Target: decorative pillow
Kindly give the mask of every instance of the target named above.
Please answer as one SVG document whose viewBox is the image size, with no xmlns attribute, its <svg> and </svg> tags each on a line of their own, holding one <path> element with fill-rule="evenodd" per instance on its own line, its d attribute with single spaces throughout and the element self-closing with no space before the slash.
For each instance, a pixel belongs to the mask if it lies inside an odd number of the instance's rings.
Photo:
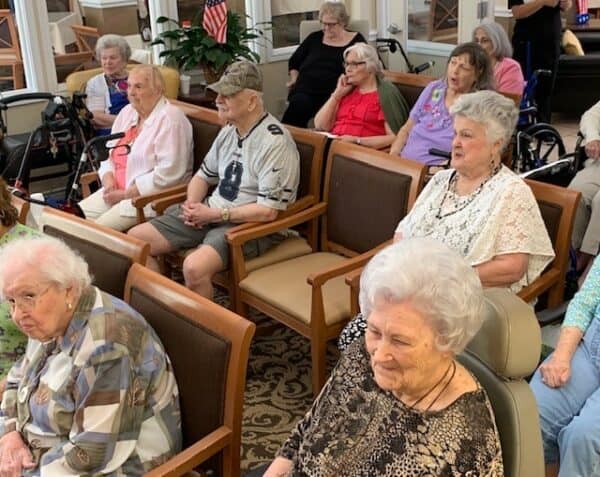
<svg viewBox="0 0 600 477">
<path fill-rule="evenodd" d="M 568 29 L 564 31 L 562 38 L 562 46 L 566 54 L 571 55 L 580 56 L 584 56 L 584 52 L 579 40 L 573 32 Z"/>
</svg>

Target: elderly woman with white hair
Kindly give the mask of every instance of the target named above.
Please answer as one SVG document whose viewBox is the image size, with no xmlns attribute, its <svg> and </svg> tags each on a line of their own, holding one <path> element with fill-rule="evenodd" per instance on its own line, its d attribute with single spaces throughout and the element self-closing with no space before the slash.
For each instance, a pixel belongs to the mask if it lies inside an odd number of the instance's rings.
<svg viewBox="0 0 600 477">
<path fill-rule="evenodd" d="M 130 104 L 121 110 L 112 127 L 112 133 L 124 132 L 125 136 L 119 140 L 111 151 L 109 159 L 102 162 L 98 172 L 100 177 L 102 188 L 83 200 L 79 204 L 86 217 L 96 222 L 114 229 L 124 231 L 137 224 L 136 211 L 130 200 L 142 195 L 147 195 L 187 181 L 191 178 L 193 161 L 192 156 L 193 149 L 192 126 L 182 110 L 168 102 L 164 95 L 165 83 L 159 69 L 153 65 L 140 65 L 131 70 L 127 81 Z M 144 211 L 151 216 L 156 215 L 149 205 Z"/>
<path fill-rule="evenodd" d="M 169 358 L 155 333 L 141 315 L 120 300 L 92 286 L 86 262 L 57 238 L 46 237 L 13 241 L 0 250 L 0 295 L 9 305 L 12 320 L 29 337 L 25 356 L 10 369 L 0 408 L 0 476 L 141 475 L 177 453 L 181 447 L 181 435 L 178 390 Z"/>
<path fill-rule="evenodd" d="M 492 410 L 485 391 L 470 372 L 455 359 L 481 327 L 484 303 L 483 291 L 477 274 L 458 253 L 431 239 L 415 238 L 394 244 L 379 252 L 366 267 L 361 277 L 360 306 L 368 324 L 366 335 L 353 343 L 341 357 L 328 381 L 310 410 L 295 428 L 264 476 L 403 476 L 414 475 L 441 476 L 452 475 L 503 476 L 501 448 Z"/>
<path fill-rule="evenodd" d="M 462 255 L 477 273 L 484 287 L 506 287 L 516 293 L 536 279 L 554 256 L 553 248 L 534 195 L 526 183 L 501 162 L 501 153 L 511 136 L 517 121 L 518 111 L 513 101 L 493 91 L 480 91 L 460 96 L 451 108 L 454 121 L 454 138 L 452 142 L 451 168 L 437 173 L 428 183 L 417 199 L 410 213 L 399 223 L 394 238 L 395 242 L 414 237 L 430 237 L 445 244 Z M 343 348 L 365 331 L 365 319 L 359 315 L 345 327 L 338 343 Z"/>
<path fill-rule="evenodd" d="M 127 82 L 128 72 L 126 67 L 131 55 L 131 49 L 128 43 L 121 35 L 107 34 L 100 37 L 96 44 L 96 58 L 100 63 L 103 71 L 89 80 L 86 86 L 87 97 L 86 101 L 88 109 L 93 113 L 92 121 L 99 135 L 108 135 L 117 115 L 129 102 L 127 95 Z"/>
<path fill-rule="evenodd" d="M 525 82 L 522 70 L 520 65 L 516 60 L 512 59 L 513 50 L 507 34 L 504 29 L 500 24 L 493 22 L 485 22 L 475 28 L 473 32 L 473 41 L 479 44 L 489 56 L 494 75 L 496 91 L 522 96 Z"/>
<path fill-rule="evenodd" d="M 365 43 L 358 43 L 344 50 L 344 62 L 345 72 L 339 77 L 336 88 L 329 98 L 315 116 L 315 125 L 317 129 L 327 131 L 337 136 L 342 140 L 378 149 L 388 147 L 394 139 L 397 132 L 407 120 L 409 109 L 406 102 L 396 87 L 382 78 L 382 66 L 375 48 Z"/>
</svg>

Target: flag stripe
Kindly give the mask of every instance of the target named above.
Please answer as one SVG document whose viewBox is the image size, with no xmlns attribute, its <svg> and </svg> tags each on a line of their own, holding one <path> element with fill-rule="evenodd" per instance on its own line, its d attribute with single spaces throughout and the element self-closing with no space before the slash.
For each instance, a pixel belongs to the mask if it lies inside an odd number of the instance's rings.
<svg viewBox="0 0 600 477">
<path fill-rule="evenodd" d="M 203 20 L 203 26 L 207 33 L 219 43 L 225 43 L 227 34 L 227 8 L 225 0 L 208 0 L 205 6 Z"/>
</svg>

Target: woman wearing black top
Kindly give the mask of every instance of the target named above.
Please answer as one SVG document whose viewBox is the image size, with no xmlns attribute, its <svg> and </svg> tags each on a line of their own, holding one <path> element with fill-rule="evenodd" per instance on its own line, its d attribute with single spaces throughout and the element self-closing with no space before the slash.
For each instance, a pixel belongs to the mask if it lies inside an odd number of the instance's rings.
<svg viewBox="0 0 600 477">
<path fill-rule="evenodd" d="M 343 64 L 343 53 L 346 48 L 358 42 L 367 42 L 360 33 L 350 32 L 345 29 L 350 19 L 343 3 L 327 1 L 320 8 L 319 17 L 322 27 L 321 31 L 313 32 L 302 42 L 289 60 L 289 73 L 290 79 L 286 84 L 290 91 L 288 97 L 289 105 L 282 119 L 283 123 L 305 128 L 308 122 L 322 106 L 334 90 L 338 79 L 344 71 Z"/>
<path fill-rule="evenodd" d="M 572 0 L 509 0 L 508 4 L 516 21 L 512 40 L 514 53 L 512 57 L 520 63 L 526 79 L 537 69 L 546 69 L 552 71 L 552 76 L 548 79 L 541 80 L 536 89 L 536 101 L 538 106 L 539 120 L 550 123 L 551 115 L 551 98 L 558 66 L 558 60 L 560 52 L 561 32 L 561 26 L 560 11 L 570 8 Z"/>
</svg>

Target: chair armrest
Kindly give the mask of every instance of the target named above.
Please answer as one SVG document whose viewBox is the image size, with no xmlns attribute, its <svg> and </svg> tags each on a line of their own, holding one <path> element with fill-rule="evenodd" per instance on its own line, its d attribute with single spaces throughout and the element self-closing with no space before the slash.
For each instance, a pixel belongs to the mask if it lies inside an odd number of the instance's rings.
<svg viewBox="0 0 600 477">
<path fill-rule="evenodd" d="M 132 199 L 132 204 L 136 209 L 138 219 L 138 223 L 142 223 L 146 221 L 146 218 L 143 210 L 146 205 L 163 198 L 182 193 L 186 193 L 187 189 L 187 184 L 179 184 L 179 185 L 168 188 L 158 192 L 139 196 Z"/>
<path fill-rule="evenodd" d="M 93 182 L 100 182 L 100 178 L 97 172 L 88 172 L 90 173 L 85 173 L 80 176 L 80 183 L 82 192 L 82 196 L 85 198 L 91 195 L 91 191 L 90 186 Z"/>
<path fill-rule="evenodd" d="M 560 322 L 562 321 L 566 313 L 570 300 L 562 303 L 556 307 L 543 310 L 535 314 L 541 327 L 544 326 Z"/>
<path fill-rule="evenodd" d="M 300 224 L 316 218 L 325 213 L 327 207 L 326 203 L 322 202 L 290 216 L 279 219 L 249 228 L 235 233 L 227 234 L 227 238 L 230 246 L 241 246 L 247 241 L 268 235 Z"/>
<path fill-rule="evenodd" d="M 520 298 L 529 303 L 553 286 L 561 276 L 560 271 L 555 268 L 551 268 L 544 273 L 530 284 L 519 291 L 517 294 Z"/>
<path fill-rule="evenodd" d="M 161 215 L 164 213 L 165 209 L 174 204 L 182 203 L 186 200 L 187 192 L 176 194 L 171 196 L 162 198 L 153 202 L 152 203 L 152 208 L 156 211 L 157 215 Z"/>
<path fill-rule="evenodd" d="M 190 471 L 220 451 L 232 442 L 232 431 L 224 425 L 217 429 L 190 446 L 183 450 L 163 464 L 157 467 L 144 475 L 147 477 L 179 476 Z"/>
<path fill-rule="evenodd" d="M 346 275 L 345 282 L 350 288 L 350 302 L 351 315 L 354 316 L 359 313 L 359 299 L 360 277 L 364 268 L 362 267 L 352 271 Z"/>
<path fill-rule="evenodd" d="M 336 277 L 347 273 L 366 264 L 374 255 L 384 248 L 392 243 L 392 239 L 391 239 L 383 243 L 364 253 L 351 258 L 338 265 L 335 265 L 323 271 L 310 274 L 307 278 L 307 282 L 314 287 L 320 287 L 329 280 Z"/>
</svg>

